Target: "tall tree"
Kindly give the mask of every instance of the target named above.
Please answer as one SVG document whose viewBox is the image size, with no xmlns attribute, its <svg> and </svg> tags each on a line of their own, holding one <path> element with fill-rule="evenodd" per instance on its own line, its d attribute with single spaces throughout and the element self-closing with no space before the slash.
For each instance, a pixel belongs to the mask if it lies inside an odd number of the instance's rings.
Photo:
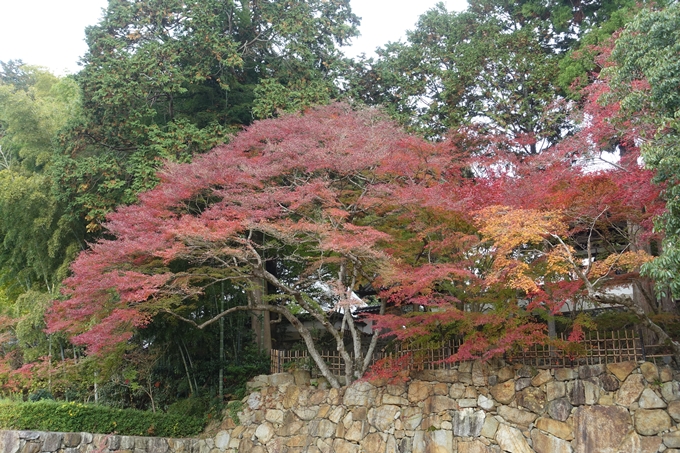
<svg viewBox="0 0 680 453">
<path fill-rule="evenodd" d="M 441 4 L 421 16 L 414 30 L 409 32 L 405 43 L 390 43 L 377 51 L 379 58 L 357 63 L 352 81 L 353 95 L 369 104 L 383 104 L 401 121 L 413 129 L 433 138 L 441 138 L 449 131 L 473 125 L 484 133 L 491 131 L 505 135 L 505 149 L 525 155 L 536 153 L 556 143 L 573 126 L 569 120 L 569 105 L 558 83 L 560 72 L 559 64 L 565 52 L 577 44 L 580 37 L 610 17 L 619 8 L 633 2 L 529 2 L 481 1 L 470 1 L 468 9 L 460 13 L 450 12 Z"/>
<path fill-rule="evenodd" d="M 294 313 L 305 312 L 331 336 L 346 365 L 345 374 L 348 382 L 364 374 L 379 334 L 375 332 L 369 352 L 362 350 L 361 337 L 351 312 L 356 303 L 351 292 L 385 274 L 386 256 L 376 244 L 386 235 L 362 222 L 368 212 L 381 204 L 387 178 L 378 169 L 396 148 L 429 148 L 428 143 L 408 137 L 373 111 L 352 112 L 346 105 L 334 105 L 255 124 L 228 144 L 186 165 L 171 165 L 161 174 L 162 184 L 141 197 L 141 202 L 110 214 L 106 226 L 112 239 L 101 240 L 88 252 L 82 253 L 73 265 L 73 276 L 65 281 L 68 299 L 54 304 L 49 331 L 64 329 L 75 336 L 72 341 L 88 345 L 93 354 L 129 338 L 134 327 L 143 327 L 151 318 L 165 312 L 203 328 L 236 311 L 268 311 L 282 316 L 297 329 L 318 366 L 334 387 L 339 385 L 319 354 L 308 327 L 298 320 Z M 196 315 L 186 311 L 186 303 L 222 281 L 230 281 L 242 291 L 253 291 L 253 282 L 264 281 L 274 289 L 265 299 L 250 298 L 249 304 L 228 308 L 200 324 L 195 321 Z M 345 347 L 343 331 L 349 330 L 353 344 Z M 341 327 L 332 324 L 332 313 L 340 313 Z"/>
<path fill-rule="evenodd" d="M 80 249 L 73 235 L 75 225 L 62 222 L 63 208 L 52 193 L 49 172 L 57 133 L 69 118 L 77 117 L 80 110 L 80 98 L 77 84 L 71 78 L 59 78 L 42 69 L 30 67 L 14 61 L 0 64 L 0 173 L 0 284 L 7 299 L 1 311 L 9 316 L 2 328 L 11 337 L 14 351 L 4 351 L 14 367 L 21 365 L 22 359 L 11 359 L 13 353 L 28 361 L 49 354 L 48 340 L 43 331 L 45 326 L 43 316 L 49 302 L 57 293 L 58 286 L 67 273 L 70 262 Z"/>
<path fill-rule="evenodd" d="M 22 66 L 14 72 L 13 79 L 23 81 L 18 85 L 0 82 L 0 199 L 0 234 L 3 241 L 0 262 L 6 272 L 27 289 L 36 283 L 42 290 L 51 291 L 65 275 L 65 264 L 74 253 L 67 251 L 72 241 L 67 238 L 71 235 L 70 225 L 60 223 L 62 209 L 50 190 L 50 181 L 46 173 L 51 163 L 54 141 L 58 131 L 68 119 L 78 114 L 80 105 L 78 90 L 72 79 L 60 79 L 41 69 Z"/>
<path fill-rule="evenodd" d="M 132 202 L 139 191 L 148 189 L 157 183 L 155 173 L 163 158 L 186 163 L 194 154 L 204 152 L 225 141 L 231 132 L 252 121 L 254 111 L 263 116 L 329 99 L 334 89 L 332 73 L 341 61 L 338 47 L 356 34 L 357 18 L 351 13 L 348 0 L 327 2 L 320 0 L 280 1 L 112 0 L 100 23 L 85 30 L 89 49 L 82 62 L 83 70 L 76 76 L 83 91 L 85 119 L 73 124 L 62 139 L 63 149 L 54 172 L 62 198 L 73 217 L 84 220 L 90 231 L 97 231 L 106 213 L 118 204 Z"/>
<path fill-rule="evenodd" d="M 680 249 L 677 244 L 680 239 L 680 182 L 679 149 L 680 125 L 680 95 L 677 88 L 680 81 L 680 59 L 678 55 L 680 36 L 676 25 L 680 17 L 680 5 L 673 3 L 666 8 L 643 10 L 633 21 L 629 23 L 618 38 L 611 55 L 611 65 L 604 73 L 602 82 L 608 84 L 609 92 L 604 101 L 621 108 L 616 117 L 611 122 L 627 124 L 638 131 L 645 165 L 656 171 L 654 180 L 663 185 L 667 211 L 658 219 L 657 227 L 664 233 L 661 256 L 645 266 L 645 272 L 658 282 L 662 293 L 671 294 L 676 298 L 680 296 Z"/>
</svg>

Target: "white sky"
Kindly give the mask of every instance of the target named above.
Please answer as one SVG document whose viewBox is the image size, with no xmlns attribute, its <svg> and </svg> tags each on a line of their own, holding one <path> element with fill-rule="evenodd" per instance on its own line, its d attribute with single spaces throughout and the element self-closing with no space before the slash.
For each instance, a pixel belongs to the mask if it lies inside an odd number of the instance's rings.
<svg viewBox="0 0 680 453">
<path fill-rule="evenodd" d="M 101 10 L 107 5 L 107 0 L 0 0 L 0 61 L 7 61 L 11 59 L 22 59 L 26 64 L 44 66 L 58 74 L 75 73 L 80 69 L 76 62 L 87 50 L 84 40 L 84 30 L 86 26 L 96 24 L 101 16 Z M 370 57 L 375 49 L 391 41 L 397 41 L 403 38 L 406 30 L 413 29 L 418 17 L 436 4 L 439 0 L 351 0 L 352 10 L 362 18 L 360 29 L 362 36 L 354 40 L 351 48 L 346 50 L 347 56 L 356 56 L 364 51 Z M 451 10 L 463 10 L 466 6 L 466 0 L 440 0 Z"/>
</svg>

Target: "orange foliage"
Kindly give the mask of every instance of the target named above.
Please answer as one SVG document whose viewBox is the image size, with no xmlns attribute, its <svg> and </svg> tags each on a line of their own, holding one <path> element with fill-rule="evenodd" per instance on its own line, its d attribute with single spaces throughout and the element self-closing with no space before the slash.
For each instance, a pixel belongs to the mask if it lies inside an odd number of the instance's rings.
<svg viewBox="0 0 680 453">
<path fill-rule="evenodd" d="M 590 269 L 589 277 L 596 278 L 602 277 L 614 272 L 633 272 L 639 270 L 640 266 L 645 263 L 650 261 L 654 258 L 642 249 L 635 252 L 629 251 L 619 254 L 614 254 L 607 256 L 604 260 L 596 261 L 593 263 Z"/>
</svg>

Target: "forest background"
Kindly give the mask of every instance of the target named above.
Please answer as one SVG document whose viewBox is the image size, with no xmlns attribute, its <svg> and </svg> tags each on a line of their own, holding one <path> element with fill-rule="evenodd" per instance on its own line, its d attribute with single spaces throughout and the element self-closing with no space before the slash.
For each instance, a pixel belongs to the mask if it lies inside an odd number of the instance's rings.
<svg viewBox="0 0 680 453">
<path fill-rule="evenodd" d="M 0 62 L 0 303 L 2 307 L 0 381 L 4 395 L 57 398 L 155 410 L 205 410 L 211 399 L 237 395 L 245 378 L 267 370 L 273 312 L 297 327 L 309 352 L 330 346 L 345 355 L 348 381 L 367 372 L 367 354 L 348 308 L 355 293 L 380 308 L 369 345 L 392 339 L 428 345 L 459 335 L 468 341 L 450 360 L 488 358 L 537 343 L 552 342 L 558 329 L 577 341 L 589 329 L 642 325 L 676 358 L 680 356 L 676 299 L 680 293 L 680 216 L 678 122 L 680 107 L 680 6 L 677 2 L 472 0 L 464 12 L 449 12 L 442 4 L 422 15 L 404 42 L 388 43 L 372 58 L 345 58 L 341 49 L 357 33 L 359 21 L 345 0 L 251 1 L 112 0 L 99 24 L 86 29 L 88 49 L 80 73 L 62 78 L 18 61 Z M 619 311 L 595 318 L 581 308 L 614 306 Z M 310 331 L 299 321 L 311 318 L 324 328 Z M 341 313 L 341 331 L 330 322 L 332 313 Z M 632 287 L 631 296 L 615 290 Z"/>
</svg>

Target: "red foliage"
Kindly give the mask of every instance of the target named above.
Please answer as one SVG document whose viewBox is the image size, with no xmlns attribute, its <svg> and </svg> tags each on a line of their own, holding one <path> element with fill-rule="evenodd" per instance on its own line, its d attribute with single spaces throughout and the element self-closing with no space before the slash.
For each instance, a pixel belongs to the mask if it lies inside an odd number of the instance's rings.
<svg viewBox="0 0 680 453">
<path fill-rule="evenodd" d="M 648 173 L 638 164 L 634 138 L 627 138 L 626 156 L 616 165 L 593 171 L 581 164 L 580 157 L 619 132 L 607 120 L 617 109 L 588 104 L 586 110 L 593 119 L 582 132 L 540 155 L 520 158 L 503 152 L 471 153 L 462 146 L 503 147 L 504 137 L 483 137 L 476 131 L 459 131 L 455 142 L 430 143 L 404 133 L 373 110 L 354 111 L 338 104 L 255 124 L 230 142 L 188 164 L 167 164 L 158 187 L 140 196 L 139 204 L 122 208 L 108 216 L 106 227 L 113 239 L 101 240 L 72 264 L 73 275 L 64 282 L 65 300 L 56 301 L 48 317 L 49 332 L 66 331 L 92 352 L 101 352 L 129 338 L 135 328 L 143 327 L 153 316 L 199 294 L 215 278 L 226 278 L 247 285 L 263 257 L 280 254 L 300 269 L 281 283 L 292 292 L 302 291 L 323 279 L 342 301 L 349 281 L 335 281 L 341 265 L 356 271 L 354 286 L 371 284 L 393 308 L 392 314 L 371 317 L 377 328 L 399 340 L 439 340 L 451 335 L 466 335 L 467 343 L 449 360 L 486 359 L 518 347 L 546 341 L 545 327 L 529 314 L 536 308 L 555 314 L 566 301 L 584 289 L 576 279 L 550 271 L 547 255 L 527 262 L 539 289 L 524 293 L 498 277 L 491 278 L 491 267 L 497 248 L 479 233 L 479 212 L 494 205 L 525 212 L 559 213 L 563 240 L 578 245 L 578 236 L 595 228 L 602 232 L 621 222 L 637 224 L 649 235 L 651 218 L 662 208 Z M 206 267 L 219 270 L 217 277 L 200 270 Z M 409 305 L 415 309 L 406 314 L 397 311 Z"/>
<path fill-rule="evenodd" d="M 87 345 L 90 352 L 98 352 L 129 338 L 133 329 L 144 326 L 157 312 L 180 299 L 198 295 L 207 278 L 191 272 L 171 272 L 172 263 L 183 260 L 198 268 L 205 265 L 223 270 L 225 276 L 246 281 L 252 277 L 252 267 L 268 246 L 252 236 L 272 238 L 280 250 L 290 246 L 288 259 L 303 263 L 308 269 L 285 284 L 296 291 L 311 283 L 312 270 L 343 260 L 360 270 L 363 279 L 380 276 L 387 282 L 398 281 L 399 268 L 393 265 L 379 244 L 389 242 L 390 236 L 371 224 L 375 212 L 391 215 L 396 209 L 393 199 L 411 193 L 412 203 L 420 203 L 427 189 L 437 184 L 445 171 L 455 166 L 449 149 L 409 136 L 371 110 L 355 112 L 343 105 L 335 105 L 277 119 L 258 122 L 227 144 L 187 165 L 169 164 L 162 173 L 159 187 L 140 196 L 139 204 L 122 208 L 108 216 L 106 227 L 114 239 L 102 239 L 72 264 L 73 275 L 63 283 L 66 300 L 55 302 L 48 318 L 49 332 L 62 330 L 74 335 L 75 343 Z M 408 200 L 398 200 L 399 209 L 409 204 Z M 440 276 L 429 276 L 430 284 Z"/>
</svg>

